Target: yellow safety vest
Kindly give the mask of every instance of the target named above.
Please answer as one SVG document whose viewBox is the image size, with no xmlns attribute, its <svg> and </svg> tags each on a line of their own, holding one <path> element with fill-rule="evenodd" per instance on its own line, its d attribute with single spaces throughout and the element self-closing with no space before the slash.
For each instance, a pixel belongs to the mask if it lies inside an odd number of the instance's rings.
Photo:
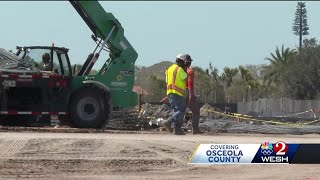
<svg viewBox="0 0 320 180">
<path fill-rule="evenodd" d="M 172 65 L 172 66 L 167 69 L 165 73 L 166 73 L 167 91 L 167 95 L 171 93 L 177 94 L 177 95 L 181 96 L 185 96 L 186 84 L 186 80 L 177 77 L 181 77 L 180 74 L 181 73 L 186 73 L 182 68 L 175 64 Z"/>
</svg>

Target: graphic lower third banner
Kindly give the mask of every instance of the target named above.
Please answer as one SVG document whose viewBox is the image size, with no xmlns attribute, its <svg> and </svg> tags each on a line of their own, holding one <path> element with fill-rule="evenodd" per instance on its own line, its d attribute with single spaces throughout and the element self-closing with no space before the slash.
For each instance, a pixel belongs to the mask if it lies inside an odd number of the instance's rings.
<svg viewBox="0 0 320 180">
<path fill-rule="evenodd" d="M 266 164 L 320 164 L 320 144 L 288 144 L 282 141 L 279 141 L 275 143 L 265 142 L 261 144 L 201 144 L 197 147 L 192 156 L 188 164 L 255 164 L 259 163 Z"/>
</svg>

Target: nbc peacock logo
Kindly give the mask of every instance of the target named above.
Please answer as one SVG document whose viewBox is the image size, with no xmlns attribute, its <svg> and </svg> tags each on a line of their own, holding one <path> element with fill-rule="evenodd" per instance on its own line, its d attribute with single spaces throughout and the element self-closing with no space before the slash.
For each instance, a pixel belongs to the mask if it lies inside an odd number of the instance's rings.
<svg viewBox="0 0 320 180">
<path fill-rule="evenodd" d="M 271 155 L 273 151 L 273 147 L 272 143 L 267 142 L 263 142 L 265 143 L 262 143 L 261 148 L 261 153 L 264 155 Z"/>
</svg>

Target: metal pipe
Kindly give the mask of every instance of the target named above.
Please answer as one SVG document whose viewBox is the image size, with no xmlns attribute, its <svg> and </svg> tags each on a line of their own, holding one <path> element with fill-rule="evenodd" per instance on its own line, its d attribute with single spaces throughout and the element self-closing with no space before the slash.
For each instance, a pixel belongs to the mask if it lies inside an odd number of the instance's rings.
<svg viewBox="0 0 320 180">
<path fill-rule="evenodd" d="M 107 41 L 110 37 L 115 28 L 115 26 L 113 26 L 110 32 L 101 46 L 100 50 L 99 50 L 98 54 L 100 54 L 103 48 L 107 42 Z"/>
<path fill-rule="evenodd" d="M 94 63 L 95 63 L 99 56 L 99 55 L 101 52 L 103 48 L 107 42 L 108 38 L 109 39 L 115 28 L 115 26 L 113 26 L 111 30 L 102 44 L 100 50 L 99 49 L 98 53 L 94 54 L 94 55 L 90 61 L 83 74 L 86 75 L 88 70 L 90 69 L 88 68 L 92 68 Z M 97 49 L 96 47 L 95 51 Z"/>
<path fill-rule="evenodd" d="M 98 48 L 102 40 L 101 38 L 94 50 L 93 53 L 94 54 Z"/>
</svg>

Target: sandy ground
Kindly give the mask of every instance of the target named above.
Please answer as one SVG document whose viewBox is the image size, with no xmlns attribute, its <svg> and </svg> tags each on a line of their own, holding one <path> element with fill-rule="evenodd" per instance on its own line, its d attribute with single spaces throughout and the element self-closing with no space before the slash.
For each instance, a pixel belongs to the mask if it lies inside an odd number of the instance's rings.
<svg viewBox="0 0 320 180">
<path fill-rule="evenodd" d="M 320 135 L 254 135 L 238 134 L 196 135 L 175 136 L 168 134 L 151 133 L 145 134 L 141 133 L 133 134 L 89 133 L 48 133 L 26 132 L 0 132 L 0 179 L 18 179 L 22 178 L 37 179 L 124 179 L 132 180 L 145 179 L 262 179 L 292 179 L 307 180 L 320 179 L 320 165 L 213 165 L 209 166 L 205 165 L 188 165 L 187 162 L 195 148 L 200 143 L 260 143 L 264 141 L 268 141 L 275 142 L 280 140 L 290 143 L 319 143 Z"/>
</svg>

